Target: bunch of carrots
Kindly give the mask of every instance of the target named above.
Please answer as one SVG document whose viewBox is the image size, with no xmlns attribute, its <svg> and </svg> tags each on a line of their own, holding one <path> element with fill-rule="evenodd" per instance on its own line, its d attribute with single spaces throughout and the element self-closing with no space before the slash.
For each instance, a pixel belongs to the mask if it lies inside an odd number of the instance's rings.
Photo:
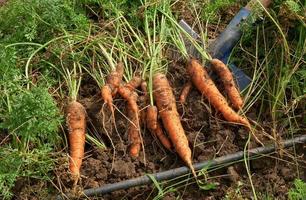
<svg viewBox="0 0 306 200">
<path fill-rule="evenodd" d="M 161 59 L 163 43 L 158 40 L 156 47 L 148 47 L 148 55 L 140 55 L 147 56 L 147 60 L 153 59 L 147 65 L 143 63 L 146 67 L 142 68 L 142 76 L 135 72 L 133 77 L 124 80 L 125 74 L 126 62 L 122 62 L 117 58 L 117 63 L 115 67 L 111 68 L 105 79 L 105 83 L 100 85 L 101 95 L 103 101 L 111 112 L 113 119 L 115 110 L 113 103 L 115 97 L 119 95 L 126 101 L 127 112 L 127 116 L 129 120 L 128 133 L 130 143 L 129 152 L 131 157 L 137 158 L 142 148 L 144 148 L 141 133 L 141 125 L 147 127 L 152 134 L 159 139 L 162 145 L 169 150 L 175 150 L 181 158 L 191 170 L 194 176 L 196 176 L 192 163 L 192 152 L 184 130 L 180 120 L 180 116 L 177 110 L 176 101 L 173 91 L 165 74 L 165 70 L 158 70 L 160 62 L 152 62 Z M 187 66 L 187 72 L 190 77 L 190 81 L 183 90 L 179 100 L 184 103 L 190 90 L 194 86 L 204 95 L 213 107 L 222 114 L 225 119 L 230 122 L 242 125 L 250 129 L 251 127 L 248 119 L 238 114 L 235 110 L 240 110 L 243 105 L 243 100 L 237 87 L 230 71 L 224 63 L 217 59 L 209 59 L 212 66 L 213 71 L 217 73 L 221 79 L 231 103 L 229 104 L 226 99 L 217 88 L 205 69 L 198 60 L 191 58 L 185 53 L 186 59 L 188 59 Z M 70 170 L 72 174 L 78 178 L 80 177 L 80 170 L 84 153 L 86 120 L 85 122 L 85 109 L 78 102 L 74 101 L 68 105 L 67 114 L 67 120 L 69 131 L 70 153 Z M 147 104 L 144 110 L 140 111 L 138 103 L 140 98 Z M 141 48 L 146 48 L 144 43 L 140 38 L 136 41 L 141 44 Z M 166 18 L 165 18 L 161 17 L 159 24 L 161 28 Z M 135 35 L 136 33 L 127 24 L 126 28 Z M 156 36 L 160 41 L 163 36 Z M 167 8 L 165 7 L 164 11 L 167 12 Z M 141 94 L 137 89 L 140 88 Z"/>
</svg>

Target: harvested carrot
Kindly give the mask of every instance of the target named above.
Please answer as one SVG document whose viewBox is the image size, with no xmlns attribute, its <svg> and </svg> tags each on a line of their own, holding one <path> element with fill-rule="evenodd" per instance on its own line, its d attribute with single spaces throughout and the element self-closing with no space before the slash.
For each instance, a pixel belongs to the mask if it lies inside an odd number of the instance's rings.
<svg viewBox="0 0 306 200">
<path fill-rule="evenodd" d="M 159 113 L 163 123 L 164 127 L 168 133 L 168 134 L 173 145 L 178 154 L 191 170 L 194 176 L 196 177 L 196 174 L 192 164 L 191 154 L 191 150 L 186 136 L 180 120 L 176 105 L 176 101 L 171 87 L 165 75 L 160 73 L 156 73 L 153 78 L 153 93 Z"/>
<path fill-rule="evenodd" d="M 135 91 L 130 89 L 132 87 L 128 87 L 125 85 L 120 85 L 118 89 L 118 93 L 127 101 L 127 104 L 128 116 L 132 123 L 130 124 L 132 124 L 129 128 L 129 132 L 128 130 L 130 141 L 131 141 L 130 154 L 133 157 L 138 157 L 141 146 L 140 126 L 139 125 L 139 108 L 137 104 L 138 95 Z"/>
<path fill-rule="evenodd" d="M 130 103 L 127 106 L 127 115 L 131 122 L 129 126 L 128 132 L 129 140 L 131 141 L 130 150 L 129 148 L 130 156 L 134 157 L 138 157 L 141 147 L 141 143 L 140 132 L 138 114 L 132 110 Z"/>
<path fill-rule="evenodd" d="M 113 97 L 117 92 L 117 90 L 122 80 L 124 70 L 123 63 L 121 62 L 119 62 L 116 67 L 116 70 L 114 70 L 107 76 L 106 80 L 106 84 L 101 88 L 101 92 L 102 98 L 104 101 L 108 106 L 112 114 L 113 119 L 115 119 L 114 114 L 113 101 Z"/>
<path fill-rule="evenodd" d="M 165 148 L 169 150 L 171 150 L 172 145 L 170 141 L 162 129 L 161 125 L 159 121 L 157 121 L 156 129 L 152 130 L 150 130 L 152 134 L 156 135 L 156 136 L 160 141 Z"/>
<path fill-rule="evenodd" d="M 226 100 L 222 94 L 219 91 L 209 76 L 207 72 L 204 68 L 197 60 L 193 59 L 191 59 L 187 67 L 188 74 L 190 75 L 192 81 L 195 86 L 208 100 L 214 107 L 216 110 L 220 111 L 226 120 L 230 122 L 239 123 L 249 128 L 250 128 L 250 124 L 248 120 L 245 118 L 237 114 L 228 104 Z"/>
<path fill-rule="evenodd" d="M 119 87 L 123 77 L 124 70 L 124 66 L 122 62 L 118 62 L 118 63 L 115 70 L 112 71 L 106 78 L 106 83 L 108 84 L 112 91 L 112 96 L 116 96 L 115 95 L 117 91 L 118 86 Z"/>
<path fill-rule="evenodd" d="M 109 84 L 105 84 L 101 89 L 101 94 L 102 98 L 104 101 L 108 106 L 112 114 L 114 120 L 114 112 L 113 103 L 112 90 Z"/>
<path fill-rule="evenodd" d="M 142 78 L 138 75 L 134 76 L 125 86 L 126 87 L 130 89 L 130 90 L 134 90 L 140 86 L 142 82 Z"/>
<path fill-rule="evenodd" d="M 148 108 L 147 106 L 146 118 L 146 122 L 148 129 L 155 130 L 157 127 L 157 119 L 158 111 L 156 106 L 149 106 Z"/>
<path fill-rule="evenodd" d="M 243 105 L 243 100 L 242 98 L 235 82 L 232 74 L 228 67 L 221 61 L 217 59 L 213 59 L 211 60 L 212 68 L 218 75 L 222 81 L 224 85 L 226 92 L 231 102 L 233 107 L 236 109 L 241 109 Z"/>
<path fill-rule="evenodd" d="M 73 101 L 68 105 L 67 110 L 67 116 L 66 118 L 68 126 L 69 134 L 70 156 L 69 163 L 69 167 L 75 186 L 80 176 L 80 170 L 82 162 L 82 160 L 84 156 L 85 136 L 86 122 L 85 117 L 86 119 L 86 113 L 85 109 L 82 104 L 78 103 L 77 101 Z"/>
<path fill-rule="evenodd" d="M 184 104 L 185 103 L 188 96 L 191 90 L 192 86 L 192 82 L 190 81 L 188 81 L 184 86 L 180 95 L 179 99 L 180 103 Z"/>
</svg>

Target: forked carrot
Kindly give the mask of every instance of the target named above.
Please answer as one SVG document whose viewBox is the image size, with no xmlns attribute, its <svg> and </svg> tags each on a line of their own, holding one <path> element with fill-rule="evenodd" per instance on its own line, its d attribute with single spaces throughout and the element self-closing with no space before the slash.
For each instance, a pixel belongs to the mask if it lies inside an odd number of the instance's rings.
<svg viewBox="0 0 306 200">
<path fill-rule="evenodd" d="M 227 121 L 241 124 L 249 128 L 250 128 L 250 125 L 249 121 L 245 118 L 237 114 L 228 104 L 225 98 L 224 97 L 219 91 L 203 66 L 196 60 L 195 59 L 191 59 L 188 64 L 187 69 L 188 74 L 189 74 L 194 85 L 208 100 L 214 107 L 217 110 L 221 112 L 224 117 Z"/>
<path fill-rule="evenodd" d="M 165 75 L 160 73 L 156 73 L 153 78 L 153 93 L 156 104 L 164 126 L 176 151 L 181 158 L 187 165 L 191 170 L 194 176 L 196 177 L 196 174 L 192 164 L 191 154 L 191 150 L 186 136 L 180 120 L 176 105 L 176 101 L 171 87 Z"/>
<path fill-rule="evenodd" d="M 188 81 L 184 86 L 182 90 L 179 98 L 179 102 L 183 104 L 186 103 L 186 100 L 192 88 L 192 82 L 190 81 Z"/>
<path fill-rule="evenodd" d="M 211 62 L 213 71 L 215 71 L 218 75 L 222 81 L 225 88 L 227 94 L 231 102 L 233 107 L 236 109 L 241 109 L 243 105 L 243 100 L 242 98 L 235 82 L 232 74 L 228 67 L 221 61 L 217 59 L 212 59 Z"/>
<path fill-rule="evenodd" d="M 72 175 L 72 179 L 74 180 L 74 185 L 76 185 L 78 180 L 80 177 L 80 170 L 82 162 L 82 160 L 84 156 L 85 138 L 86 120 L 86 113 L 85 109 L 82 104 L 76 101 L 73 101 L 69 103 L 69 104 L 66 111 L 67 113 L 66 119 L 68 127 L 69 133 L 70 156 L 69 163 L 69 168 Z"/>
</svg>

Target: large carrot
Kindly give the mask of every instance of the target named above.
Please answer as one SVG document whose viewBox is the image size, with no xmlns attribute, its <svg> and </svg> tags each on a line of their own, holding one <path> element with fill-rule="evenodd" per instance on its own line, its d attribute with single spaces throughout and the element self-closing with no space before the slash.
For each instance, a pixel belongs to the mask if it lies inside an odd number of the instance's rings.
<svg viewBox="0 0 306 200">
<path fill-rule="evenodd" d="M 192 88 L 192 82 L 190 81 L 188 81 L 184 86 L 181 92 L 179 99 L 180 103 L 184 104 L 185 103 L 188 96 Z"/>
<path fill-rule="evenodd" d="M 101 88 L 101 92 L 102 98 L 104 101 L 108 106 L 112 114 L 113 118 L 114 118 L 113 98 L 114 94 L 115 95 L 120 84 L 122 79 L 124 70 L 123 63 L 121 62 L 119 62 L 116 67 L 116 69 L 111 72 L 110 73 L 107 77 L 106 80 L 106 84 Z"/>
<path fill-rule="evenodd" d="M 69 135 L 70 155 L 69 166 L 70 171 L 75 184 L 76 184 L 80 176 L 80 170 L 82 162 L 82 160 L 84 156 L 85 136 L 86 122 L 86 112 L 84 107 L 80 103 L 76 101 L 72 101 L 68 106 L 67 109 L 67 115 L 66 119 L 68 125 Z"/>
<path fill-rule="evenodd" d="M 221 61 L 217 59 L 213 59 L 211 60 L 212 68 L 218 75 L 222 81 L 225 88 L 227 94 L 231 102 L 233 107 L 236 109 L 241 109 L 243 105 L 243 100 L 242 98 L 235 82 L 232 74 L 228 67 Z"/>
<path fill-rule="evenodd" d="M 153 94 L 164 126 L 176 151 L 181 158 L 187 165 L 192 171 L 192 172 L 196 178 L 196 175 L 192 163 L 191 154 L 191 150 L 184 130 L 181 123 L 179 115 L 177 111 L 176 102 L 172 89 L 165 75 L 160 73 L 156 73 L 153 78 Z"/>
<path fill-rule="evenodd" d="M 249 128 L 250 128 L 250 124 L 248 120 L 245 118 L 237 114 L 228 104 L 226 100 L 222 94 L 219 91 L 209 76 L 207 72 L 204 68 L 197 60 L 193 59 L 191 59 L 188 64 L 187 69 L 187 71 L 190 76 L 194 86 L 203 94 L 214 107 L 216 110 L 220 111 L 226 120 L 230 122 L 239 123 Z"/>
<path fill-rule="evenodd" d="M 118 93 L 127 101 L 127 107 L 128 113 L 127 111 L 128 116 L 131 121 L 131 125 L 130 125 L 128 133 L 130 141 L 131 141 L 130 151 L 130 155 L 133 157 L 138 157 L 140 149 L 141 149 L 141 138 L 140 134 L 139 117 L 139 108 L 137 102 L 138 96 L 136 92 L 135 93 L 135 88 L 139 87 L 141 83 L 141 79 L 139 82 L 134 79 L 132 79 L 129 83 L 124 85 L 120 85 L 118 89 Z"/>
</svg>

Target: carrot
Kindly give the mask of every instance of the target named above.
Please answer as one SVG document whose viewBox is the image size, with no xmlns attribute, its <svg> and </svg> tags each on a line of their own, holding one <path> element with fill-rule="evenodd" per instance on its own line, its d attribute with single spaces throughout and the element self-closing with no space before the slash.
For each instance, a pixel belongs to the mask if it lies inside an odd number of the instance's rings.
<svg viewBox="0 0 306 200">
<path fill-rule="evenodd" d="M 128 87 L 126 83 L 125 85 L 120 85 L 118 89 L 118 93 L 127 101 L 127 104 L 128 116 L 132 123 L 130 124 L 132 124 L 129 128 L 129 132 L 128 130 L 130 141 L 131 141 L 130 154 L 133 157 L 138 157 L 141 146 L 140 126 L 139 125 L 139 108 L 137 104 L 138 97 L 137 93 L 133 90 L 130 89 L 138 86 L 136 85 L 130 84 Z"/>
<path fill-rule="evenodd" d="M 126 87 L 130 89 L 130 90 L 134 90 L 140 86 L 142 82 L 142 78 L 138 75 L 134 76 L 125 86 Z"/>
<path fill-rule="evenodd" d="M 166 135 L 165 134 L 159 121 L 157 121 L 156 129 L 152 130 L 150 130 L 152 134 L 156 135 L 157 137 L 165 148 L 169 150 L 171 150 L 172 145 L 170 141 Z"/>
<path fill-rule="evenodd" d="M 86 119 L 86 113 L 85 109 L 82 104 L 81 104 L 76 101 L 73 101 L 68 105 L 67 110 L 67 116 L 66 118 L 68 126 L 69 134 L 70 156 L 69 163 L 69 167 L 75 186 L 80 176 L 80 167 L 81 169 L 82 160 L 84 156 L 85 136 L 86 122 L 85 117 Z"/>
<path fill-rule="evenodd" d="M 180 103 L 184 104 L 185 103 L 188 96 L 192 87 L 192 82 L 190 81 L 188 81 L 184 86 L 181 92 L 179 99 Z"/>
<path fill-rule="evenodd" d="M 148 129 L 155 130 L 157 127 L 157 117 L 158 111 L 156 106 L 149 106 L 148 108 L 147 106 L 146 118 L 146 122 Z"/>
<path fill-rule="evenodd" d="M 208 100 L 214 107 L 216 110 L 220 111 L 226 120 L 230 122 L 239 123 L 249 128 L 250 128 L 250 124 L 248 120 L 245 118 L 237 114 L 228 104 L 226 100 L 222 94 L 219 91 L 209 76 L 207 72 L 204 68 L 197 60 L 193 59 L 191 59 L 187 67 L 188 74 L 190 75 L 192 81 L 195 86 Z"/>
<path fill-rule="evenodd" d="M 211 60 L 212 68 L 218 75 L 222 81 L 224 85 L 226 91 L 231 102 L 233 107 L 236 109 L 241 109 L 243 105 L 243 100 L 242 98 L 235 82 L 232 74 L 228 67 L 221 61 L 217 59 L 213 59 Z"/>
<path fill-rule="evenodd" d="M 117 91 L 117 87 L 118 88 L 122 80 L 124 71 L 124 66 L 122 62 L 118 62 L 118 63 L 115 70 L 112 71 L 106 78 L 106 83 L 108 84 L 112 91 L 112 96 L 116 96 L 115 95 Z"/>
<path fill-rule="evenodd" d="M 131 141 L 130 150 L 129 148 L 130 156 L 134 157 L 138 157 L 141 147 L 141 143 L 140 132 L 138 114 L 132 110 L 130 103 L 127 106 L 127 115 L 131 122 L 129 126 L 128 132 L 129 140 Z"/>
<path fill-rule="evenodd" d="M 113 100 L 113 96 L 115 96 L 115 95 L 123 77 L 124 67 L 122 62 L 119 62 L 116 67 L 116 70 L 113 70 L 106 78 L 106 83 L 101 89 L 101 94 L 102 98 L 104 101 L 108 106 L 112 114 L 113 119 L 115 119 L 114 115 Z"/>
<path fill-rule="evenodd" d="M 196 177 L 195 171 L 192 164 L 191 154 L 191 150 L 184 130 L 181 123 L 179 115 L 177 111 L 176 102 L 173 92 L 169 83 L 165 75 L 160 73 L 156 73 L 153 78 L 153 95 L 156 102 L 157 107 L 164 126 L 176 151 L 181 158 L 188 166 L 191 170 L 194 176 Z"/>
</svg>

